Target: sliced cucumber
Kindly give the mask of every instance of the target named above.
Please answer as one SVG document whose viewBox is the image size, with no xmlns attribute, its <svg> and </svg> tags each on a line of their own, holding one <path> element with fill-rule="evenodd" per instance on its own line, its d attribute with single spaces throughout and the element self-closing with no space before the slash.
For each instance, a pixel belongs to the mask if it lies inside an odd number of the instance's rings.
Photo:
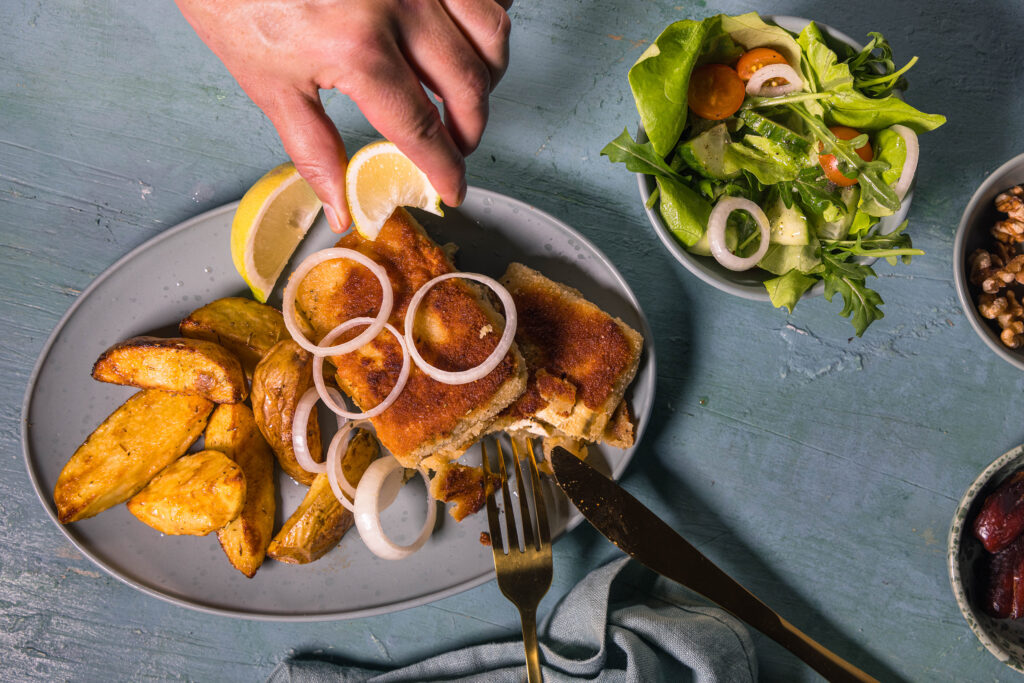
<svg viewBox="0 0 1024 683">
<path fill-rule="evenodd" d="M 694 254 L 711 257 L 710 247 L 706 229 L 705 231 L 696 243 L 687 247 L 687 250 Z M 732 223 L 727 223 L 725 231 L 725 239 L 728 250 L 735 253 L 739 241 L 736 227 Z"/>
<path fill-rule="evenodd" d="M 768 209 L 766 213 L 770 223 L 770 243 L 784 245 L 807 245 L 811 243 L 811 233 L 807 218 L 795 204 L 791 207 L 786 207 L 782 199 L 778 198 Z"/>
<path fill-rule="evenodd" d="M 856 213 L 860 190 L 857 184 L 840 189 L 840 198 L 846 208 L 846 213 L 840 216 L 837 220 L 829 222 L 821 220 L 815 220 L 815 231 L 818 239 L 834 239 L 838 240 L 845 239 L 848 234 Z"/>
<path fill-rule="evenodd" d="M 677 157 L 685 164 L 705 177 L 723 180 L 731 179 L 739 175 L 739 168 L 733 163 L 725 158 L 725 149 L 731 142 L 726 123 L 719 123 L 710 129 L 701 133 L 695 137 L 680 145 L 677 150 Z"/>
<path fill-rule="evenodd" d="M 764 256 L 758 264 L 760 268 L 777 275 L 783 275 L 793 269 L 803 273 L 809 273 L 821 264 L 820 249 L 819 245 L 794 245 L 770 244 L 768 249 Z"/>
<path fill-rule="evenodd" d="M 810 142 L 805 138 L 786 126 L 764 116 L 753 110 L 746 110 L 739 113 L 738 117 L 750 128 L 759 135 L 797 150 L 801 153 L 807 153 L 811 147 Z"/>
</svg>

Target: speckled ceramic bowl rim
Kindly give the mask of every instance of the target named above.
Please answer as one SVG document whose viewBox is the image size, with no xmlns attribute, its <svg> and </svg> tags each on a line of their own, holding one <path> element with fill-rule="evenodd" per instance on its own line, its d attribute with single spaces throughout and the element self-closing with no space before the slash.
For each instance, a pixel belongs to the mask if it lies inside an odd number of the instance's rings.
<svg viewBox="0 0 1024 683">
<path fill-rule="evenodd" d="M 749 300 L 769 302 L 770 298 L 762 282 L 738 282 L 728 279 L 717 271 L 712 258 L 692 254 L 678 241 L 664 223 L 656 207 L 648 206 L 653 186 L 652 177 L 638 172 L 637 181 L 644 208 L 657 236 L 670 254 L 690 272 L 704 282 L 726 293 Z M 809 23 L 810 19 L 784 15 L 765 15 L 764 19 L 773 22 L 786 30 L 798 32 Z M 892 229 L 900 225 L 907 217 L 914 193 L 913 186 L 904 199 L 899 212 L 893 216 L 883 219 Z M 860 50 L 863 46 L 844 33 L 828 25 L 816 21 L 817 26 L 830 37 Z M 824 284 L 819 282 L 804 294 L 804 298 L 819 296 L 824 292 Z M 641 125 L 639 135 L 646 136 Z"/>
<path fill-rule="evenodd" d="M 1019 170 L 1024 180 L 1024 152 L 1008 160 L 991 173 L 973 194 L 962 215 L 954 239 L 953 264 L 955 285 L 959 301 L 971 326 L 988 347 L 1000 357 L 1018 369 L 1024 370 L 1024 351 L 1010 349 L 1002 344 L 988 322 L 979 315 L 967 281 L 965 246 L 969 232 L 976 227 L 971 218 L 981 203 L 993 189 L 1007 183 L 1006 177 Z"/>
<path fill-rule="evenodd" d="M 975 609 L 968 600 L 958 559 L 969 512 L 979 494 L 989 483 L 995 474 L 1017 460 L 1021 460 L 1024 466 L 1024 445 L 1020 445 L 1002 455 L 985 468 L 969 486 L 961 498 L 954 514 L 947 541 L 947 562 L 951 587 L 956 601 L 962 615 L 974 634 L 986 649 L 1000 661 L 1019 672 L 1024 673 L 1024 662 L 1007 651 L 992 639 L 981 623 Z"/>
</svg>

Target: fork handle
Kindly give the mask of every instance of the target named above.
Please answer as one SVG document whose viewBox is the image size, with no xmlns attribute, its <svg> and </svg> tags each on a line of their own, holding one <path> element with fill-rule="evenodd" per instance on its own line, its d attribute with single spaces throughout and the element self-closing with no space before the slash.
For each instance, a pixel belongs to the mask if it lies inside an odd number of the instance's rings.
<svg viewBox="0 0 1024 683">
<path fill-rule="evenodd" d="M 536 622 L 536 608 L 530 609 L 520 608 L 520 612 L 528 678 L 528 683 L 542 683 L 543 679 L 539 659 L 539 653 Z"/>
</svg>

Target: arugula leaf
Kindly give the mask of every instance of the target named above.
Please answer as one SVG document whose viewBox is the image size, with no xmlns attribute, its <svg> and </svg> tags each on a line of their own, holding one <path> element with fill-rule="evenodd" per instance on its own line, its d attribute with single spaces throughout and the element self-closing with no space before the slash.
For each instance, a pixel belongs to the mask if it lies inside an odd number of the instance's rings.
<svg viewBox="0 0 1024 683">
<path fill-rule="evenodd" d="M 846 61 L 854 78 L 854 85 L 857 90 L 872 98 L 881 98 L 892 94 L 892 90 L 905 90 L 908 84 L 903 76 L 917 61 L 916 55 L 901 69 L 896 70 L 891 46 L 881 33 L 869 32 L 870 41 L 858 54 L 846 45 L 848 56 Z"/>
<path fill-rule="evenodd" d="M 850 319 L 857 336 L 861 336 L 871 323 L 885 316 L 879 307 L 884 303 L 878 293 L 868 288 L 865 283 L 867 276 L 877 276 L 870 266 L 848 262 L 852 254 L 848 252 L 831 253 L 823 250 L 822 259 L 824 270 L 822 277 L 825 284 L 824 296 L 830 303 L 837 292 L 843 296 L 844 304 L 840 314 Z"/>
<path fill-rule="evenodd" d="M 911 237 L 904 232 L 909 222 L 904 221 L 897 229 L 887 234 L 865 235 L 859 235 L 853 240 L 821 240 L 822 245 L 837 252 L 841 251 L 854 255 L 878 258 L 886 258 L 891 265 L 897 265 L 897 257 L 904 263 L 910 263 L 912 256 L 924 255 L 925 251 L 913 248 Z"/>
<path fill-rule="evenodd" d="M 848 212 L 836 188 L 830 184 L 819 166 L 810 166 L 801 170 L 796 179 L 787 183 L 790 189 L 796 193 L 803 208 L 826 222 L 834 222 Z"/>
<path fill-rule="evenodd" d="M 609 157 L 610 161 L 624 163 L 629 171 L 636 173 L 642 173 L 659 177 L 669 178 L 678 183 L 687 184 L 687 179 L 670 167 L 662 156 L 655 151 L 651 143 L 639 143 L 634 140 L 626 127 L 619 136 L 609 143 L 601 150 L 600 154 Z"/>
<path fill-rule="evenodd" d="M 864 131 L 876 131 L 897 124 L 905 125 L 919 134 L 936 128 L 947 122 L 943 115 L 924 113 L 892 95 L 879 99 L 873 99 L 852 89 L 835 91 L 823 101 L 827 103 L 828 109 L 825 117 L 828 122 L 852 127 Z"/>
<path fill-rule="evenodd" d="M 764 284 L 773 305 L 778 308 L 786 307 L 792 313 L 796 304 L 805 292 L 818 282 L 817 278 L 808 276 L 793 268 L 782 276 L 766 280 Z"/>
</svg>

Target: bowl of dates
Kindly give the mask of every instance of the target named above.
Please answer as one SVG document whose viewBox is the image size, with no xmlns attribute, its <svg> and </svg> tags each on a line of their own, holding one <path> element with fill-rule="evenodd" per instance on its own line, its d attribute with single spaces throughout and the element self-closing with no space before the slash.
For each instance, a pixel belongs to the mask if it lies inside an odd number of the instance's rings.
<svg viewBox="0 0 1024 683">
<path fill-rule="evenodd" d="M 967 489 L 956 510 L 948 539 L 948 565 L 953 592 L 962 614 L 979 641 L 998 659 L 1017 671 L 1024 673 L 1024 444 L 1002 455 L 987 467 Z"/>
</svg>

